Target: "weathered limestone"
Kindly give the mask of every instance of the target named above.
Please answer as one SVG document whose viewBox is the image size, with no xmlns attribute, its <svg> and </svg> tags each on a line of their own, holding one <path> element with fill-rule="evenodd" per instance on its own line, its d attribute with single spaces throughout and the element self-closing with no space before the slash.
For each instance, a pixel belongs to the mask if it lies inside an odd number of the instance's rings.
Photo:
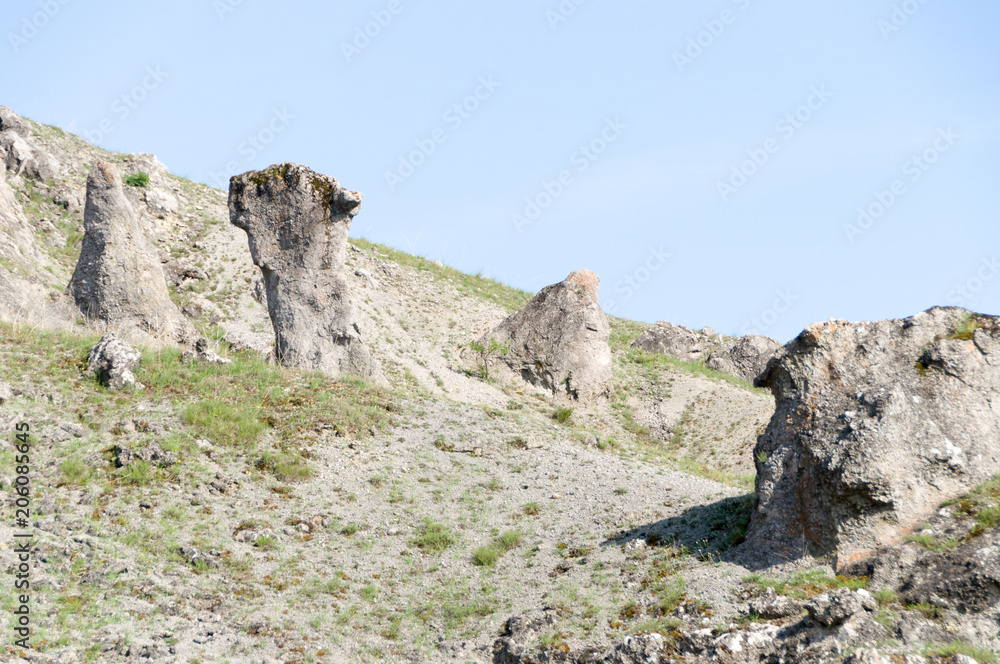
<svg viewBox="0 0 1000 664">
<path fill-rule="evenodd" d="M 117 329 L 126 337 L 147 337 L 153 341 L 183 343 L 191 343 L 199 336 L 170 299 L 163 270 L 157 252 L 138 223 L 136 214 L 126 198 L 118 169 L 110 163 L 97 161 L 88 175 L 86 206 L 84 216 L 84 235 L 80 257 L 68 288 L 81 312 L 90 319 Z"/>
<path fill-rule="evenodd" d="M 287 366 L 323 371 L 332 375 L 347 373 L 368 378 L 376 373 L 376 365 L 363 341 L 359 319 L 344 267 L 348 235 L 353 217 L 360 211 L 362 194 L 343 188 L 334 178 L 315 173 L 307 167 L 287 163 L 231 178 L 229 204 L 231 223 L 246 231 L 253 260 L 263 275 L 268 309 L 276 337 L 275 353 L 279 362 Z"/>
<path fill-rule="evenodd" d="M 808 555 L 836 554 L 839 567 L 868 555 L 879 546 L 899 540 L 934 513 L 942 502 L 960 496 L 1000 471 L 1000 326 L 998 319 L 955 308 L 935 308 L 906 319 L 856 323 L 839 320 L 811 325 L 772 359 L 756 384 L 772 389 L 777 401 L 775 414 L 755 448 L 758 503 L 742 552 L 764 564 Z"/>
<path fill-rule="evenodd" d="M 517 376 L 531 384 L 586 405 L 610 394 L 612 384 L 611 353 L 609 345 L 610 327 L 606 316 L 598 304 L 598 275 L 586 270 L 574 271 L 564 282 L 544 288 L 523 308 L 509 317 L 478 342 L 484 349 L 480 362 L 489 364 L 488 371 L 493 372 L 495 367 L 500 378 L 506 380 Z"/>
</svg>

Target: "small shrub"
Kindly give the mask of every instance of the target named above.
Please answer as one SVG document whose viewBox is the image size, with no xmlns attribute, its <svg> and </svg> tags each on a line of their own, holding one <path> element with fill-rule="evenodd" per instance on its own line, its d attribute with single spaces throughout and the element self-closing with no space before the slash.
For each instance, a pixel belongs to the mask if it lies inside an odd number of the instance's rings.
<svg viewBox="0 0 1000 664">
<path fill-rule="evenodd" d="M 437 523 L 427 519 L 421 527 L 417 536 L 411 543 L 422 550 L 440 553 L 456 542 L 455 538 L 443 524 Z"/>
<path fill-rule="evenodd" d="M 507 552 L 519 546 L 522 540 L 522 536 L 520 532 L 513 530 L 509 530 L 501 534 L 495 541 L 495 546 L 502 552 Z"/>
<path fill-rule="evenodd" d="M 500 553 L 493 545 L 488 546 L 481 546 L 473 551 L 472 558 L 475 565 L 483 567 L 487 567 L 495 565 L 499 559 Z"/>
<path fill-rule="evenodd" d="M 157 471 L 157 467 L 145 461 L 136 461 L 121 470 L 119 476 L 122 481 L 134 485 L 141 486 L 149 484 L 156 478 Z"/>
<path fill-rule="evenodd" d="M 553 419 L 562 424 L 568 423 L 573 413 L 573 409 L 568 407 L 557 407 L 552 415 Z"/>
<path fill-rule="evenodd" d="M 532 501 L 524 506 L 522 509 L 523 513 L 527 516 L 538 516 L 541 510 L 541 508 L 538 502 Z"/>
<path fill-rule="evenodd" d="M 896 591 L 891 588 L 885 587 L 877 590 L 871 593 L 880 606 L 890 605 L 898 601 L 898 595 Z"/>
<path fill-rule="evenodd" d="M 386 484 L 387 478 L 383 476 L 377 475 L 370 478 L 369 482 L 373 487 L 377 488 L 381 488 Z"/>
<path fill-rule="evenodd" d="M 628 492 L 627 488 L 621 487 L 619 487 L 615 489 L 614 490 L 615 495 L 626 495 Z"/>
<path fill-rule="evenodd" d="M 148 175 L 144 172 L 138 172 L 128 176 L 125 181 L 128 186 L 137 187 L 145 187 L 149 185 L 150 179 Z"/>
</svg>

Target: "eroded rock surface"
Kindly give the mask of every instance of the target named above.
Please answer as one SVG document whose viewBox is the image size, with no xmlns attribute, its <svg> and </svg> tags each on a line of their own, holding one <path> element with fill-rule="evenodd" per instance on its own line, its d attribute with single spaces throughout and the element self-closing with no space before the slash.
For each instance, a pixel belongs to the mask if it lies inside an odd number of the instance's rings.
<svg viewBox="0 0 1000 664">
<path fill-rule="evenodd" d="M 665 321 L 658 321 L 655 325 L 648 329 L 633 342 L 632 347 L 649 352 L 669 355 L 684 361 L 704 361 L 714 349 L 723 344 L 724 338 L 709 328 L 697 331 Z"/>
<path fill-rule="evenodd" d="M 756 564 L 769 565 L 806 554 L 836 554 L 839 566 L 866 556 L 878 546 L 903 538 L 943 502 L 961 495 L 1000 470 L 1000 411 L 1000 328 L 996 319 L 955 308 L 935 308 L 906 319 L 858 323 L 836 320 L 810 326 L 775 356 L 757 382 L 776 394 L 776 413 L 755 447 L 758 503 L 742 552 Z"/>
<path fill-rule="evenodd" d="M 495 371 L 502 380 L 521 379 L 535 386 L 584 404 L 589 404 L 610 393 L 612 379 L 609 323 L 598 303 L 598 275 L 586 270 L 577 270 L 569 275 L 565 281 L 544 288 L 523 308 L 510 316 L 478 342 L 485 350 L 479 362 L 489 363 L 489 371 Z M 504 349 L 490 352 L 491 342 Z"/>
<path fill-rule="evenodd" d="M 738 340 L 733 346 L 721 348 L 711 353 L 706 362 L 707 366 L 718 371 L 739 377 L 749 382 L 753 382 L 765 369 L 770 358 L 781 348 L 781 344 L 773 339 L 760 335 L 746 335 Z"/>
<path fill-rule="evenodd" d="M 81 312 L 88 318 L 116 328 L 127 338 L 143 335 L 153 341 L 181 343 L 191 343 L 197 336 L 193 328 L 170 299 L 163 269 L 155 249 L 137 220 L 137 216 L 124 193 L 121 177 L 117 168 L 108 162 L 96 161 L 90 171 L 87 182 L 87 199 L 84 217 L 85 232 L 80 256 L 68 288 Z"/>
<path fill-rule="evenodd" d="M 136 384 L 134 373 L 140 365 L 142 358 L 141 352 L 130 346 L 113 334 L 107 334 L 89 351 L 87 366 L 87 371 L 92 374 L 104 385 L 109 389 L 116 390 L 127 386 Z"/>
<path fill-rule="evenodd" d="M 253 260 L 263 275 L 268 310 L 276 336 L 275 353 L 278 361 L 287 366 L 317 370 L 333 375 L 345 373 L 368 377 L 376 373 L 375 363 L 363 341 L 359 318 L 344 267 L 348 235 L 353 217 L 360 211 L 362 194 L 343 188 L 334 178 L 315 173 L 306 166 L 283 164 L 261 171 L 251 172 L 232 178 L 229 197 L 230 220 L 232 224 L 246 231 Z"/>
</svg>

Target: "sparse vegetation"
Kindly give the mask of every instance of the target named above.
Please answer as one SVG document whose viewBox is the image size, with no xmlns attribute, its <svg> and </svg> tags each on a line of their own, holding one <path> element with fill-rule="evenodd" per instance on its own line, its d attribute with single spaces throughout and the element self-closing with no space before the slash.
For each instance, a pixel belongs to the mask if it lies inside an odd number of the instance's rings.
<svg viewBox="0 0 1000 664">
<path fill-rule="evenodd" d="M 778 595 L 784 595 L 797 599 L 806 599 L 830 590 L 838 588 L 849 588 L 854 590 L 868 587 L 869 579 L 862 577 L 829 576 L 825 571 L 815 569 L 795 573 L 782 579 L 769 578 L 759 574 L 753 574 L 743 578 L 744 583 L 759 589 L 772 588 Z"/>
<path fill-rule="evenodd" d="M 126 177 L 125 182 L 128 186 L 135 187 L 147 187 L 150 183 L 150 177 L 144 172 L 137 172 Z"/>
</svg>

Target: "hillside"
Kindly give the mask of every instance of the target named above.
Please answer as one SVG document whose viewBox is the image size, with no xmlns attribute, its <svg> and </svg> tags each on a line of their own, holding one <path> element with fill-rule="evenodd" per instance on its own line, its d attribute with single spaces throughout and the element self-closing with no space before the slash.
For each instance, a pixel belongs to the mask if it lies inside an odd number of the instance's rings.
<svg viewBox="0 0 1000 664">
<path fill-rule="evenodd" d="M 630 348 L 648 324 L 611 317 L 614 393 L 593 408 L 571 407 L 542 391 L 499 383 L 471 361 L 470 344 L 530 300 L 531 294 L 360 238 L 351 238 L 347 261 L 368 342 L 383 371 L 371 382 L 283 368 L 268 361 L 274 336 L 244 232 L 231 225 L 224 192 L 174 176 L 151 155 L 110 154 L 56 128 L 25 121 L 33 144 L 59 166 L 51 179 L 6 172 L 9 189 L 0 262 L 0 358 L 0 382 L 10 387 L 0 406 L 0 482 L 13 503 L 15 424 L 29 423 L 33 437 L 34 651 L 5 646 L 7 661 L 96 661 L 231 662 L 500 661 L 494 647 L 511 615 L 545 615 L 532 647 L 546 661 L 590 647 L 612 647 L 637 633 L 680 642 L 701 628 L 714 638 L 758 621 L 745 602 L 782 583 L 806 597 L 861 581 L 837 578 L 826 561 L 798 560 L 756 576 L 728 555 L 742 539 L 754 504 L 754 445 L 775 412 L 772 394 L 710 368 Z M 87 171 L 97 158 L 118 165 L 125 176 L 148 175 L 126 190 L 162 260 L 175 304 L 230 364 L 181 363 L 181 349 L 154 338 L 143 345 L 138 387 L 112 393 L 84 372 L 88 352 L 105 331 L 84 321 L 65 292 L 80 252 Z M 0 563 L 12 573 L 17 563 L 9 521 L 0 536 Z M 885 610 L 914 615 L 885 596 Z M 14 610 L 14 597 L 4 593 L 4 610 Z"/>
</svg>

